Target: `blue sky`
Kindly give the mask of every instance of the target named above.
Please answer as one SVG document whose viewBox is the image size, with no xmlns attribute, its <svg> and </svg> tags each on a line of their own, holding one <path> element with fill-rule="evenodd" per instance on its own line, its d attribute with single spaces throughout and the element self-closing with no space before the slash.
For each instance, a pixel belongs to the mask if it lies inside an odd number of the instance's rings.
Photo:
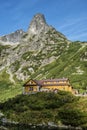
<svg viewBox="0 0 87 130">
<path fill-rule="evenodd" d="M 40 13 L 44 14 L 47 22 L 50 26 L 51 25 L 57 29 L 55 30 L 57 30 L 64 34 L 68 39 L 73 41 L 78 40 L 83 41 L 87 41 L 87 0 L 0 0 L 0 36 L 13 32 L 19 29 L 23 29 L 25 32 L 28 29 L 30 22 L 35 14 Z"/>
</svg>

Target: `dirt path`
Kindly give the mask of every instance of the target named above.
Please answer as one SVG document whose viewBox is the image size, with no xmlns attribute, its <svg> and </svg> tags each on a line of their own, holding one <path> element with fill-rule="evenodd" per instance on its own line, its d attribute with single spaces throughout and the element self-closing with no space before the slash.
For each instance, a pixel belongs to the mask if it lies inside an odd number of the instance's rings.
<svg viewBox="0 0 87 130">
<path fill-rule="evenodd" d="M 10 69 L 6 69 L 8 70 L 6 71 L 9 75 L 9 78 L 11 82 L 15 84 L 15 82 L 13 78 L 13 74 L 11 73 Z"/>
</svg>

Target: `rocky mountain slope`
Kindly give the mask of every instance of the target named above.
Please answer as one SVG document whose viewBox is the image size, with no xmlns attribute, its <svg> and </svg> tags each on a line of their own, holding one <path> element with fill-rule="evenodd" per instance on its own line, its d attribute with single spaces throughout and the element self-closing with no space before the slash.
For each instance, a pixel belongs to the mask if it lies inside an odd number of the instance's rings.
<svg viewBox="0 0 87 130">
<path fill-rule="evenodd" d="M 86 42 L 82 42 L 76 41 L 78 42 L 72 42 L 67 39 L 63 34 L 59 32 L 54 28 L 46 23 L 45 17 L 41 14 L 36 14 L 32 20 L 28 29 L 27 32 L 25 32 L 21 30 L 17 31 L 14 33 L 7 35 L 3 37 L 0 37 L 0 89 L 3 84 L 8 91 L 7 87 L 15 85 L 18 83 L 21 83 L 29 78 L 41 79 L 50 78 L 55 78 L 68 77 L 70 80 L 74 88 L 81 88 L 86 89 L 87 85 L 86 76 L 87 78 L 87 44 Z"/>
<path fill-rule="evenodd" d="M 21 39 L 25 32 L 21 29 L 19 30 L 18 30 L 10 34 L 0 37 L 0 42 L 4 44 L 10 44 L 15 43 L 19 43 Z"/>
</svg>

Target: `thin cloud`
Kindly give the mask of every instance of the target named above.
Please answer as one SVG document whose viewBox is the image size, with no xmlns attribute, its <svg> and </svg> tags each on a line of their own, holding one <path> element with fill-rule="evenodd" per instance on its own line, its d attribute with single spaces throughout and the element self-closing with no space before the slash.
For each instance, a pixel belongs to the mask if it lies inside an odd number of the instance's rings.
<svg viewBox="0 0 87 130">
<path fill-rule="evenodd" d="M 87 32 L 85 33 L 84 33 L 77 35 L 70 36 L 68 37 L 72 40 L 79 40 L 80 39 L 81 40 L 82 38 L 82 42 L 84 37 L 84 41 L 87 41 L 87 39 L 85 37 L 87 36 Z"/>
<path fill-rule="evenodd" d="M 84 23 L 85 19 L 87 22 L 87 18 L 85 17 L 83 18 L 76 19 L 66 20 L 64 24 L 65 25 L 60 26 L 59 29 L 64 30 L 62 29 L 68 28 L 75 25 L 82 24 L 83 21 Z"/>
<path fill-rule="evenodd" d="M 87 35 L 87 18 L 85 17 L 80 17 L 82 18 L 74 19 L 70 19 L 65 22 L 65 25 L 60 26 L 60 28 L 59 28 L 61 32 L 65 34 L 68 38 L 72 40 L 73 38 L 75 40 L 80 38 L 81 39 L 83 38 L 81 37 L 86 37 Z"/>
</svg>

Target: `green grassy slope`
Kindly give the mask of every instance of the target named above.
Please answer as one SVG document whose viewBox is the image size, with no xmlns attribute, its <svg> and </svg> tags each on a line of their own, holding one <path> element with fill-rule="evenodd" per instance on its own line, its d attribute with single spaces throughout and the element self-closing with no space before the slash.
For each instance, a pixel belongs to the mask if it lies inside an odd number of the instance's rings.
<svg viewBox="0 0 87 130">
<path fill-rule="evenodd" d="M 22 87 L 21 83 L 18 83 L 14 84 L 10 82 L 9 78 L 9 74 L 6 73 L 6 70 L 3 70 L 1 74 L 0 72 L 0 102 L 6 101 L 6 100 L 15 96 L 18 94 L 21 94 L 22 92 Z"/>
<path fill-rule="evenodd" d="M 86 89 L 87 85 L 87 79 L 86 81 L 87 73 L 87 56 L 86 54 L 87 50 L 87 46 L 83 46 L 84 42 L 83 44 L 78 42 L 74 42 L 70 44 L 68 48 L 63 49 L 60 55 L 60 57 L 51 63 L 45 66 L 44 66 L 37 70 L 37 72 L 30 77 L 35 78 L 60 78 L 65 77 L 69 78 L 73 87 L 79 89 L 79 88 Z"/>
</svg>

